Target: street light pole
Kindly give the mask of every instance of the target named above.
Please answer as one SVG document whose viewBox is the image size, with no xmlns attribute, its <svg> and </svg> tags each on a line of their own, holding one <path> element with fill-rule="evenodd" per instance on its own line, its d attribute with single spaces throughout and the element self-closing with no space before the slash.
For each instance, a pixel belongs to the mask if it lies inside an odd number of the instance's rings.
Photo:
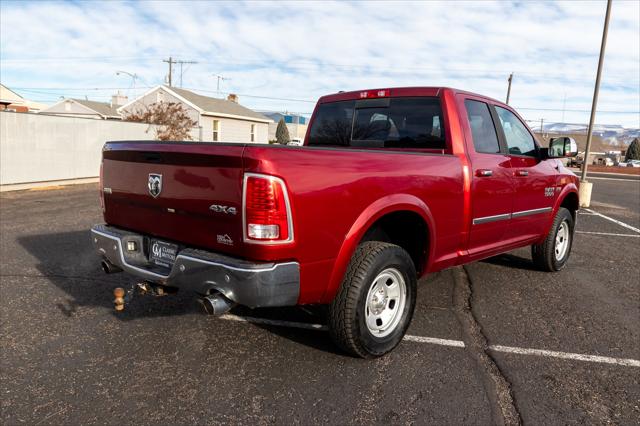
<svg viewBox="0 0 640 426">
<path fill-rule="evenodd" d="M 593 184 L 587 181 L 587 172 L 594 124 L 600 85 L 602 69 L 603 65 L 611 10 L 612 0 L 608 0 L 607 5 L 598 65 L 592 105 L 589 124 L 587 134 L 587 138 L 584 157 L 582 164 L 582 169 L 580 191 L 580 205 L 583 207 L 589 207 L 590 203 L 592 187 Z"/>
<path fill-rule="evenodd" d="M 511 88 L 513 76 L 513 74 L 512 72 L 508 78 L 508 89 L 506 97 L 506 102 L 504 102 L 508 105 L 509 103 Z"/>
<path fill-rule="evenodd" d="M 581 177 L 581 181 L 586 181 L 587 176 L 588 160 L 592 139 L 592 135 L 596 111 L 600 86 L 602 70 L 607 39 L 608 28 L 609 24 L 612 0 L 608 0 L 607 5 L 604 26 L 601 45 L 596 79 L 591 110 L 587 136 L 586 146 Z"/>
<path fill-rule="evenodd" d="M 136 80 L 138 77 L 138 75 L 134 73 L 126 72 L 128 71 L 119 70 L 117 72 L 116 70 L 116 75 L 126 74 L 132 78 L 133 88 L 134 92 L 136 88 Z"/>
</svg>

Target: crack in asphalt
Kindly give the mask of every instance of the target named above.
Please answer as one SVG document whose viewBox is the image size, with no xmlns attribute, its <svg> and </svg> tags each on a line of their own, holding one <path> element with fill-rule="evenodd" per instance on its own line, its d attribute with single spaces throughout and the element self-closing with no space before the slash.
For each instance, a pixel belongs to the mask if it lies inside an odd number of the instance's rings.
<svg viewBox="0 0 640 426">
<path fill-rule="evenodd" d="M 462 328 L 463 334 L 463 340 L 470 356 L 474 361 L 491 405 L 491 412 L 495 423 L 499 425 L 522 425 L 522 420 L 515 403 L 510 384 L 500 370 L 497 364 L 488 351 L 488 342 L 472 311 L 471 305 L 473 296 L 472 289 L 472 283 L 467 272 L 464 267 L 458 267 L 453 270 L 454 283 L 453 304 L 456 317 Z"/>
</svg>

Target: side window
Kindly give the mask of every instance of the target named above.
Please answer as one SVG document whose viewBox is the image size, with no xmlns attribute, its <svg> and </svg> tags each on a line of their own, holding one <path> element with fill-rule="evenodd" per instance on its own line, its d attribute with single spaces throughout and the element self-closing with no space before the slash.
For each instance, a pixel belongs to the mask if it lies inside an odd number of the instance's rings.
<svg viewBox="0 0 640 426">
<path fill-rule="evenodd" d="M 216 142 L 220 140 L 220 121 L 218 120 L 213 120 L 213 141 Z"/>
<path fill-rule="evenodd" d="M 483 102 L 468 99 L 464 101 L 467 112 L 468 118 L 471 129 L 475 151 L 479 153 L 500 153 L 500 148 L 495 127 L 488 105 Z"/>
<path fill-rule="evenodd" d="M 537 149 L 533 137 L 522 122 L 510 111 L 500 107 L 496 107 L 496 111 L 500 120 L 504 132 L 509 154 L 530 156 L 537 157 Z"/>
</svg>

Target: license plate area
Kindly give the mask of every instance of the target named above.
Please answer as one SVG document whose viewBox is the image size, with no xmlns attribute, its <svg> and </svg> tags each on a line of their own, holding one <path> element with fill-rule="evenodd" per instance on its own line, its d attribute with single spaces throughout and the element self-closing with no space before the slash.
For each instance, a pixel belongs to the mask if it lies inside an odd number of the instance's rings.
<svg viewBox="0 0 640 426">
<path fill-rule="evenodd" d="M 149 248 L 149 259 L 150 263 L 163 267 L 171 269 L 176 259 L 178 251 L 178 247 L 177 245 L 158 240 L 151 240 Z"/>
</svg>

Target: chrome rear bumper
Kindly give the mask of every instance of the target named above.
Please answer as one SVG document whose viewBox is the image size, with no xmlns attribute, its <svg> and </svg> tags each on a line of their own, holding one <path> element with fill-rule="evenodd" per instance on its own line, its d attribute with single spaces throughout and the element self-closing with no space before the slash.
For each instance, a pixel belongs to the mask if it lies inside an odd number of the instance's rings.
<svg viewBox="0 0 640 426">
<path fill-rule="evenodd" d="M 163 268 L 150 263 L 148 259 L 148 247 L 149 237 L 106 225 L 95 225 L 91 230 L 93 245 L 103 258 L 120 269 L 144 280 L 168 286 L 188 289 L 204 295 L 212 290 L 220 291 L 227 298 L 239 304 L 251 307 L 286 306 L 296 305 L 298 301 L 300 280 L 299 266 L 298 262 L 274 263 L 257 263 L 234 258 L 206 251 L 189 248 L 181 248 L 171 269 Z M 139 249 L 133 253 L 124 250 L 128 241 L 134 241 Z"/>
</svg>

